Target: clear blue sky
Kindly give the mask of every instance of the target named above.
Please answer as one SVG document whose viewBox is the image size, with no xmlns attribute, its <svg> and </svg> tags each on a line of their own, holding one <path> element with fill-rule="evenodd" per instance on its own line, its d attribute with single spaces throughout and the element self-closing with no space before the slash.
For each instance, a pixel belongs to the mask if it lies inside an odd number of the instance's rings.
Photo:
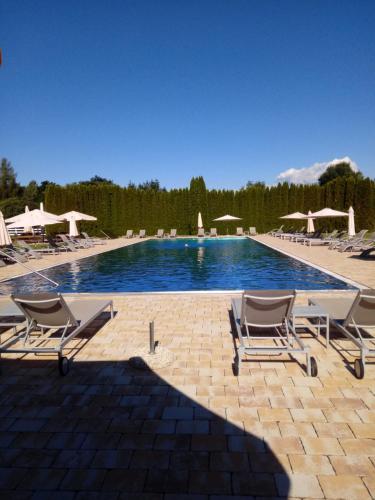
<svg viewBox="0 0 375 500">
<path fill-rule="evenodd" d="M 375 1 L 315 0 L 131 0 L 24 0 L 0 0 L 0 27 L 3 65 L 0 69 L 0 157 L 7 157 L 12 163 L 22 183 L 47 179 L 61 183 L 78 181 L 98 174 L 123 184 L 157 178 L 167 187 L 185 187 L 192 176 L 203 175 L 209 187 L 239 188 L 249 180 L 262 180 L 273 184 L 278 174 L 286 169 L 306 167 L 348 155 L 366 175 L 375 176 Z"/>
</svg>

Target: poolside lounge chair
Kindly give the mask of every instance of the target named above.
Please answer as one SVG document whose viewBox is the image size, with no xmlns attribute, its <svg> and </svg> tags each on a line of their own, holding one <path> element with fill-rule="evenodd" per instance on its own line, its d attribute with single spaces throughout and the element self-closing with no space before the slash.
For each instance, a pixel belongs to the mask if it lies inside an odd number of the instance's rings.
<svg viewBox="0 0 375 500">
<path fill-rule="evenodd" d="M 171 229 L 170 234 L 170 238 L 176 238 L 177 234 L 177 229 Z"/>
<path fill-rule="evenodd" d="M 69 249 L 70 251 L 74 251 L 74 252 L 78 251 L 78 249 L 76 245 L 63 234 L 58 234 L 57 237 L 61 240 L 64 245 L 64 247 Z"/>
<path fill-rule="evenodd" d="M 327 236 L 323 238 L 305 238 L 301 243 L 307 246 L 320 246 L 329 245 L 337 235 L 339 230 L 335 230 Z"/>
<path fill-rule="evenodd" d="M 47 240 L 50 246 L 56 250 L 57 252 L 64 251 L 66 252 L 71 250 L 68 246 L 63 243 L 57 243 L 52 236 L 48 235 L 47 236 Z M 73 251 L 77 251 L 74 247 Z"/>
<path fill-rule="evenodd" d="M 305 226 L 302 226 L 300 230 L 290 230 L 289 232 L 285 232 L 285 233 L 281 235 L 281 239 L 290 240 L 297 237 L 302 237 L 306 235 L 305 228 Z"/>
<path fill-rule="evenodd" d="M 270 236 L 274 236 L 277 232 L 278 233 L 282 232 L 282 230 L 284 226 L 285 225 L 281 225 L 278 229 L 276 228 L 271 230 L 266 233 L 267 234 L 272 235 Z"/>
<path fill-rule="evenodd" d="M 83 232 L 82 230 L 81 234 L 85 240 L 94 245 L 105 245 L 106 243 L 105 239 L 109 239 L 107 238 L 103 238 L 93 237 L 89 236 L 87 232 Z"/>
<path fill-rule="evenodd" d="M 127 230 L 125 237 L 128 238 L 133 238 L 133 230 L 129 229 L 131 230 Z"/>
<path fill-rule="evenodd" d="M 198 228 L 198 231 L 197 236 L 200 237 L 205 237 L 205 233 L 204 228 Z"/>
<path fill-rule="evenodd" d="M 308 376 L 316 376 L 318 371 L 316 360 L 309 353 L 309 347 L 305 345 L 297 334 L 291 320 L 291 316 L 296 294 L 295 290 L 253 290 L 244 292 L 241 298 L 232 299 L 232 310 L 239 342 L 236 358 L 237 373 L 239 374 L 242 360 L 245 355 L 274 354 L 280 354 L 284 353 L 291 354 L 301 353 L 306 355 L 306 367 Z M 252 344 L 257 340 L 267 340 L 269 343 Z M 250 330 L 258 329 L 251 334 Z M 257 332 L 262 331 L 261 335 Z"/>
<path fill-rule="evenodd" d="M 244 236 L 244 232 L 242 227 L 237 227 L 236 230 L 236 235 L 239 236 Z"/>
<path fill-rule="evenodd" d="M 1 247 L 2 255 L 7 261 L 25 263 L 28 261 L 28 257 L 27 257 L 26 253 L 16 249 L 12 246 L 3 246 L 5 247 Z"/>
<path fill-rule="evenodd" d="M 17 334 L 17 326 L 22 325 L 26 320 L 25 316 L 21 312 L 14 302 L 8 298 L 0 300 L 0 331 L 6 329 L 13 328 L 13 334 Z"/>
<path fill-rule="evenodd" d="M 320 239 L 321 233 L 322 235 L 322 230 L 316 230 L 315 232 L 309 235 L 303 234 L 305 235 L 299 236 L 298 235 L 291 238 L 291 241 L 298 242 L 303 243 L 301 244 L 306 244 L 306 241 L 309 241 L 313 239 L 315 240 Z"/>
<path fill-rule="evenodd" d="M 256 227 L 249 227 L 249 235 L 252 236 L 257 235 Z"/>
<path fill-rule="evenodd" d="M 210 237 L 217 237 L 217 229 L 215 228 L 210 228 Z"/>
<path fill-rule="evenodd" d="M 361 254 L 357 257 L 362 258 L 373 257 L 372 254 L 374 251 L 375 253 L 375 245 L 362 251 Z"/>
<path fill-rule="evenodd" d="M 363 333 L 369 333 L 367 330 L 375 328 L 375 289 L 364 289 L 359 291 L 354 299 L 350 298 L 329 298 L 309 299 L 310 304 L 317 305 L 324 309 L 329 315 L 330 323 L 334 326 L 357 346 L 360 351 L 361 357 L 356 359 L 354 365 L 354 371 L 357 378 L 362 379 L 365 373 L 365 364 L 367 356 L 375 356 L 375 338 L 371 336 L 365 340 Z"/>
<path fill-rule="evenodd" d="M 139 238 L 145 238 L 146 236 L 146 231 L 145 229 L 141 229 L 139 232 Z"/>
<path fill-rule="evenodd" d="M 58 253 L 56 249 L 51 247 L 39 248 L 38 249 L 34 248 L 33 248 L 27 243 L 23 240 L 18 239 L 17 242 L 19 245 L 27 250 L 27 254 L 29 257 L 29 255 L 33 258 L 40 259 L 42 258 L 41 254 L 54 254 Z"/>
<path fill-rule="evenodd" d="M 344 252 L 353 250 L 351 249 L 365 244 L 366 240 L 365 241 L 364 237 L 367 232 L 367 230 L 363 230 L 347 242 L 343 244 L 336 248 L 339 252 Z"/>
<path fill-rule="evenodd" d="M 350 249 L 351 252 L 363 252 L 374 249 L 375 247 L 375 232 L 374 232 L 370 234 L 368 238 L 364 239 L 363 242 L 358 243 L 351 246 Z"/>
<path fill-rule="evenodd" d="M 113 305 L 112 300 L 74 300 L 67 303 L 61 294 L 53 293 L 44 293 L 42 294 L 14 295 L 10 296 L 28 322 L 26 329 L 14 334 L 0 344 L 0 353 L 30 353 L 39 354 L 46 353 L 58 355 L 58 367 L 61 375 L 66 375 L 69 370 L 69 363 L 67 358 L 63 356 L 63 351 L 68 342 L 75 337 L 106 309 L 109 308 L 113 319 Z"/>
<path fill-rule="evenodd" d="M 77 248 L 91 248 L 95 245 L 93 243 L 89 241 L 84 238 L 79 238 L 73 237 L 69 235 L 65 235 L 67 239 L 73 243 Z"/>
<path fill-rule="evenodd" d="M 164 234 L 164 230 L 163 229 L 159 229 L 158 228 L 157 233 L 155 236 L 158 238 L 163 238 Z"/>
</svg>

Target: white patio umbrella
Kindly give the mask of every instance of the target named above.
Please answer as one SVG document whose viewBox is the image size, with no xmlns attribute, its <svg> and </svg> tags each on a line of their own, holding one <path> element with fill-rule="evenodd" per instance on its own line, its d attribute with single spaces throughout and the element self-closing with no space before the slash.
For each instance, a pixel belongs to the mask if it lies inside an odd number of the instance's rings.
<svg viewBox="0 0 375 500">
<path fill-rule="evenodd" d="M 321 210 L 308 215 L 308 217 L 316 218 L 331 217 L 335 217 L 348 216 L 348 212 L 343 212 L 331 209 L 332 208 L 325 208 Z"/>
<path fill-rule="evenodd" d="M 313 218 L 317 218 L 336 217 L 349 217 L 349 213 L 340 211 L 334 210 L 330 208 L 324 208 L 324 209 L 308 215 L 308 219 Z M 352 228 L 348 228 L 348 233 L 349 235 L 349 231 L 354 229 L 354 227 Z M 354 210 L 353 212 L 353 224 L 354 222 Z"/>
<path fill-rule="evenodd" d="M 201 213 L 200 211 L 198 214 L 198 228 L 203 228 L 203 223 Z"/>
<path fill-rule="evenodd" d="M 232 216 L 227 214 L 221 217 L 212 220 L 217 221 L 228 221 L 241 220 L 243 219 L 238 217 Z"/>
<path fill-rule="evenodd" d="M 348 236 L 353 236 L 357 233 L 355 231 L 354 210 L 352 206 L 350 206 L 348 213 L 349 214 L 348 225 Z"/>
<path fill-rule="evenodd" d="M 0 246 L 12 245 L 12 241 L 7 229 L 3 216 L 2 212 L 0 210 Z"/>
<path fill-rule="evenodd" d="M 36 226 L 42 226 L 54 224 L 61 223 L 63 219 L 58 216 L 53 216 L 53 214 L 48 214 L 47 212 L 43 212 L 38 209 L 35 209 L 30 211 L 11 218 L 5 220 L 12 223 L 8 225 L 8 228 L 17 228 L 21 227 L 26 228 Z"/>
<path fill-rule="evenodd" d="M 29 233 L 32 232 L 32 227 L 25 227 L 24 229 L 25 233 Z M 30 209 L 29 211 L 29 208 L 27 204 L 25 207 L 25 213 L 29 213 Z"/>
<path fill-rule="evenodd" d="M 306 215 L 300 212 L 294 212 L 294 213 L 279 217 L 281 218 L 279 219 L 305 219 L 306 217 Z"/>
<path fill-rule="evenodd" d="M 237 217 L 227 214 L 223 216 L 212 220 L 216 221 L 229 221 L 242 220 L 242 218 Z M 226 229 L 228 235 L 228 226 Z"/>
<path fill-rule="evenodd" d="M 69 235 L 72 236 L 78 236 L 79 234 L 79 230 L 78 232 L 76 221 L 83 220 L 92 221 L 96 221 L 97 219 L 96 217 L 85 214 L 75 211 L 70 211 L 59 216 L 62 218 L 69 221 Z"/>
<path fill-rule="evenodd" d="M 309 210 L 307 220 L 308 220 L 307 227 L 307 233 L 313 233 L 315 230 L 314 223 L 314 219 L 310 217 L 312 213 L 311 210 Z"/>
</svg>

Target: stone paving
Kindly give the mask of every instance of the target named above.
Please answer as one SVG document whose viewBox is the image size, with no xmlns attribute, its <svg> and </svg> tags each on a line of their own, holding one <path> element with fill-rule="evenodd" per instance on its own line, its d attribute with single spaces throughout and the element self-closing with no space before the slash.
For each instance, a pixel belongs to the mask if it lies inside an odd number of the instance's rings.
<svg viewBox="0 0 375 500">
<path fill-rule="evenodd" d="M 252 238 L 259 242 L 263 243 L 294 256 L 324 268 L 339 275 L 350 279 L 369 288 L 375 288 L 375 253 L 371 258 L 363 259 L 358 258 L 359 252 L 339 252 L 336 250 L 329 250 L 327 246 L 315 246 L 311 247 L 266 235 L 259 235 Z"/>
<path fill-rule="evenodd" d="M 0 391 L 0 498 L 65 499 L 159 499 L 292 498 L 339 498 L 358 499 L 375 497 L 375 364 L 367 364 L 365 380 L 357 380 L 352 373 L 352 346 L 334 334 L 332 344 L 326 350 L 324 338 L 316 338 L 306 331 L 302 335 L 318 360 L 319 374 L 316 378 L 307 377 L 304 368 L 304 357 L 291 358 L 284 356 L 250 358 L 244 362 L 240 377 L 234 376 L 232 367 L 236 341 L 232 333 L 229 295 L 210 294 L 176 295 L 138 295 L 114 297 L 116 316 L 111 322 L 101 317 L 77 339 L 66 353 L 72 361 L 70 373 L 65 378 L 58 375 L 55 361 L 42 356 L 3 355 Z M 148 343 L 148 326 L 154 319 L 156 339 L 174 354 L 174 361 L 166 368 L 143 371 L 133 368 L 128 359 Z M 307 295 L 298 295 L 298 303 L 306 303 Z"/>
</svg>

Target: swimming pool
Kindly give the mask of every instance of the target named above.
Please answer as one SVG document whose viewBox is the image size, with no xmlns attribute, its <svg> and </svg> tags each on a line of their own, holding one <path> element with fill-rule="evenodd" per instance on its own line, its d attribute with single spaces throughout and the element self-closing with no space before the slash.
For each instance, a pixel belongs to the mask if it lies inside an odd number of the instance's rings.
<svg viewBox="0 0 375 500">
<path fill-rule="evenodd" d="M 287 288 L 307 290 L 332 289 L 349 289 L 354 287 L 332 276 L 247 238 L 181 239 L 170 240 L 150 240 L 45 270 L 44 274 L 61 285 L 53 290 L 64 292 L 136 292 L 159 291 L 193 291 L 259 289 L 280 289 Z M 0 290 L 4 293 L 52 290 L 51 286 L 44 280 L 33 274 L 0 283 Z"/>
</svg>

